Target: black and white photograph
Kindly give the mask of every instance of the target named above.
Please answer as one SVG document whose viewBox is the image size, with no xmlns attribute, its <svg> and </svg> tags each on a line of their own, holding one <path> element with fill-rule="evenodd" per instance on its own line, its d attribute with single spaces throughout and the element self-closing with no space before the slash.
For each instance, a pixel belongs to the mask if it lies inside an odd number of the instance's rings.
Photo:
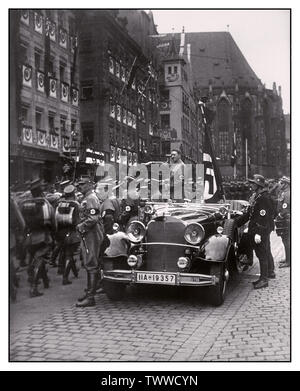
<svg viewBox="0 0 300 391">
<path fill-rule="evenodd" d="M 185 9 L 155 8 L 67 8 L 7 8 L 8 28 L 9 137 L 8 142 L 9 255 L 8 282 L 9 324 L 8 363 L 171 363 L 291 363 L 291 121 L 290 115 L 291 27 L 292 8 Z M 183 387 L 187 379 L 176 379 Z"/>
</svg>

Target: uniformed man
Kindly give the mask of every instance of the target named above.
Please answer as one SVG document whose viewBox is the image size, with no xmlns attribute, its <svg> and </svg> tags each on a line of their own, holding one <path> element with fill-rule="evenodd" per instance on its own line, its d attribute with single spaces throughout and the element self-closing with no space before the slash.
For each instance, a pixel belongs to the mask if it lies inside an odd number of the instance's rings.
<svg viewBox="0 0 300 391">
<path fill-rule="evenodd" d="M 24 200 L 21 205 L 21 211 L 24 217 L 27 232 L 26 245 L 30 258 L 28 269 L 29 281 L 31 286 L 30 293 L 30 297 L 40 296 L 44 293 L 39 292 L 38 289 L 39 279 L 42 278 L 44 286 L 44 288 L 49 288 L 49 280 L 47 273 L 46 264 L 50 256 L 53 242 L 52 235 L 54 228 L 55 230 L 54 219 L 54 212 L 52 206 L 45 198 L 42 189 L 43 184 L 40 179 L 32 181 L 30 190 L 32 195 L 31 199 Z"/>
<path fill-rule="evenodd" d="M 75 192 L 76 188 L 72 185 L 67 185 L 63 191 L 63 196 L 60 200 L 56 208 L 55 214 L 56 228 L 56 239 L 61 252 L 60 257 L 63 276 L 62 284 L 67 285 L 73 283 L 68 279 L 71 269 L 76 279 L 78 276 L 78 271 L 76 267 L 75 255 L 79 253 L 79 247 L 81 239 L 76 227 L 79 222 L 79 214 L 80 204 L 75 199 Z"/>
<path fill-rule="evenodd" d="M 278 268 L 290 267 L 290 260 L 291 262 L 290 255 L 290 178 L 285 176 L 280 179 L 279 183 L 280 187 L 278 197 L 278 201 L 277 210 L 278 214 L 275 221 L 276 225 L 276 230 L 278 235 L 281 236 L 282 240 L 285 250 L 285 260 L 281 261 Z"/>
<path fill-rule="evenodd" d="M 15 264 L 16 258 L 16 253 L 18 242 L 18 238 L 21 234 L 23 238 L 26 225 L 23 216 L 17 203 L 15 199 L 11 195 L 9 204 L 10 208 L 9 213 L 10 213 L 9 226 L 9 239 L 10 251 L 9 256 L 10 270 L 10 296 L 14 302 L 16 298 L 18 284 L 17 269 Z"/>
<path fill-rule="evenodd" d="M 249 220 L 248 231 L 250 245 L 254 250 L 259 260 L 260 268 L 260 278 L 253 283 L 255 289 L 260 289 L 268 286 L 268 278 L 275 278 L 274 267 L 274 262 L 270 246 L 270 234 L 274 228 L 274 210 L 273 205 L 267 190 L 265 187 L 265 179 L 262 175 L 256 174 L 253 179 L 249 180 L 253 193 L 249 201 L 250 205 L 246 213 L 237 219 L 238 226 L 244 224 Z"/>
<path fill-rule="evenodd" d="M 94 297 L 96 289 L 99 270 L 99 261 L 101 245 L 104 237 L 104 230 L 100 212 L 100 202 L 94 190 L 94 184 L 90 179 L 85 177 L 85 178 L 79 180 L 78 185 L 78 190 L 85 196 L 81 204 L 80 218 L 80 222 L 77 226 L 77 229 L 81 236 L 81 247 L 84 266 L 87 272 L 87 288 L 85 296 L 79 299 L 76 305 L 78 307 L 95 306 L 95 301 Z"/>
</svg>

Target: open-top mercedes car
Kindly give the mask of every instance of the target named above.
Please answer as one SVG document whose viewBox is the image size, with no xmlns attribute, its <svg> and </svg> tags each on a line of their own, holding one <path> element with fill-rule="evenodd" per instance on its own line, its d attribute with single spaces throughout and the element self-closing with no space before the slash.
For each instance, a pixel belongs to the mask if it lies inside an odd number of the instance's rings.
<svg viewBox="0 0 300 391">
<path fill-rule="evenodd" d="M 127 253 L 117 257 L 104 257 L 103 268 L 103 278 L 105 292 L 110 299 L 119 299 L 123 297 L 126 284 L 145 284 L 173 286 L 181 286 L 206 287 L 210 303 L 217 306 L 223 304 L 227 283 L 231 275 L 242 271 L 245 264 L 245 255 L 239 252 L 239 243 L 245 227 L 238 227 L 235 220 L 249 204 L 245 201 L 232 201 L 231 203 L 217 204 L 183 203 L 156 203 L 146 202 L 144 206 L 139 208 L 139 215 L 134 219 L 130 221 L 126 229 L 126 237 L 128 241 Z"/>
</svg>

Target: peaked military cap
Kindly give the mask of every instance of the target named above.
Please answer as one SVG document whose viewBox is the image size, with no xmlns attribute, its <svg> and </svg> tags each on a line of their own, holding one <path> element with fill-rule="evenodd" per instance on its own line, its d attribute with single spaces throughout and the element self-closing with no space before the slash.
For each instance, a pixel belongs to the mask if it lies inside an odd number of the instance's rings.
<svg viewBox="0 0 300 391">
<path fill-rule="evenodd" d="M 70 185 L 69 185 L 64 188 L 64 192 L 66 195 L 70 195 L 74 193 L 75 193 L 76 188 L 74 187 L 76 186 Z"/>
</svg>

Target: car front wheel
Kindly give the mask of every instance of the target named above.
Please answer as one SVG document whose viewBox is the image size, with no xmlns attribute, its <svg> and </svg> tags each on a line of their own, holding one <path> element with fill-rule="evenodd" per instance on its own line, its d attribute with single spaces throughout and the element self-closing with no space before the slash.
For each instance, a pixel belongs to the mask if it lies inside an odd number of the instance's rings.
<svg viewBox="0 0 300 391">
<path fill-rule="evenodd" d="M 220 280 L 214 286 L 210 286 L 208 289 L 208 295 L 209 301 L 212 305 L 216 306 L 220 306 L 224 301 L 226 292 L 228 277 L 228 271 L 226 265 L 226 263 L 217 263 L 211 265 L 210 272 L 211 275 L 215 275 Z"/>
</svg>

